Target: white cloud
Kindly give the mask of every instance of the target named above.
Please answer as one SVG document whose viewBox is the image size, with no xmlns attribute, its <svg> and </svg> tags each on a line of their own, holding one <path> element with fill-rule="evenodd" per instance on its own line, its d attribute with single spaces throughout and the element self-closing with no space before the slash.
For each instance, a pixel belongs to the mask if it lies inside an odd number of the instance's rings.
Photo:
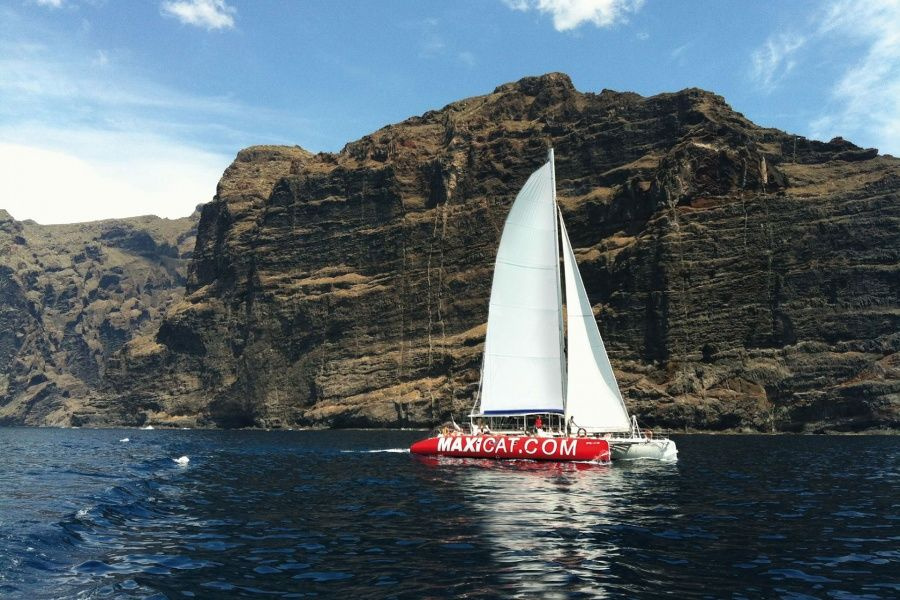
<svg viewBox="0 0 900 600">
<path fill-rule="evenodd" d="M 63 0 L 33 0 L 37 5 L 50 7 L 53 8 L 59 8 L 62 6 Z"/>
<path fill-rule="evenodd" d="M 102 50 L 97 50 L 94 57 L 91 62 L 92 66 L 99 67 L 106 67 L 109 63 L 109 58 L 106 52 Z"/>
<path fill-rule="evenodd" d="M 693 46 L 693 42 L 687 42 L 671 50 L 669 54 L 670 60 L 676 62 L 680 66 L 687 66 L 686 56 L 686 52 Z"/>
<path fill-rule="evenodd" d="M 121 128 L 122 123 L 132 130 L 145 129 L 156 133 L 174 136 L 200 132 L 210 127 L 211 116 L 228 123 L 240 123 L 248 112 L 246 107 L 227 98 L 198 96 L 184 93 L 148 80 L 134 77 L 106 51 L 50 48 L 42 44 L 7 42 L 0 40 L 0 95 L 4 100 L 0 105 L 0 123 L 37 123 L 52 124 L 62 131 L 87 125 L 100 130 Z"/>
<path fill-rule="evenodd" d="M 413 22 L 407 25 L 416 31 L 419 38 L 418 43 L 419 52 L 418 57 L 424 59 L 430 59 L 440 57 L 445 55 L 447 50 L 447 45 L 440 31 L 440 24 L 439 20 L 433 17 L 428 17 L 418 21 Z"/>
<path fill-rule="evenodd" d="M 234 16 L 236 9 L 226 4 L 225 0 L 167 0 L 161 3 L 162 15 L 175 17 L 182 23 L 204 28 L 208 30 L 234 28 Z"/>
<path fill-rule="evenodd" d="M 463 51 L 458 53 L 458 59 L 464 64 L 469 67 L 475 66 L 477 62 L 475 54 L 469 51 Z"/>
<path fill-rule="evenodd" d="M 555 29 L 561 32 L 574 29 L 586 23 L 590 23 L 600 28 L 608 27 L 627 20 L 627 14 L 639 11 L 645 0 L 502 0 L 510 9 L 522 11 L 535 10 L 552 16 Z"/>
<path fill-rule="evenodd" d="M 767 94 L 785 85 L 790 74 L 802 63 L 806 69 L 816 69 L 823 65 L 822 73 L 838 71 L 837 77 L 829 83 L 827 102 L 810 124 L 809 135 L 814 138 L 828 140 L 839 135 L 861 145 L 878 147 L 881 151 L 900 155 L 900 0 L 868 0 L 864 2 L 836 0 L 812 15 L 806 26 L 799 31 L 774 33 L 751 56 L 751 78 Z M 834 49 L 841 49 L 836 55 Z"/>
<path fill-rule="evenodd" d="M 420 57 L 427 58 L 442 55 L 446 48 L 446 44 L 442 38 L 434 33 L 426 37 L 421 44 L 420 53 Z"/>
<path fill-rule="evenodd" d="M 0 205 L 19 220 L 32 219 L 43 224 L 64 223 L 152 214 L 171 219 L 189 215 L 196 205 L 211 200 L 217 182 L 230 159 L 187 146 L 174 140 L 142 133 L 84 130 L 66 132 L 67 143 L 64 151 L 40 142 L 0 143 L 0 163 L 8 167 L 0 181 Z"/>
<path fill-rule="evenodd" d="M 828 139 L 839 134 L 852 140 L 854 132 L 859 132 L 884 152 L 900 155 L 900 0 L 870 0 L 863 3 L 842 1 L 832 4 L 817 33 L 832 43 L 837 39 L 863 46 L 861 58 L 845 70 L 831 90 L 833 106 L 829 107 L 829 111 L 811 124 L 815 136 Z"/>
<path fill-rule="evenodd" d="M 751 56 L 752 68 L 752 77 L 765 91 L 770 92 L 775 89 L 779 82 L 793 70 L 796 65 L 795 55 L 806 43 L 805 37 L 795 33 L 780 33 L 771 36 L 767 39 L 763 46 L 754 51 Z"/>
<path fill-rule="evenodd" d="M 404 24 L 406 28 L 415 31 L 418 38 L 418 58 L 426 60 L 445 60 L 455 58 L 458 62 L 467 67 L 474 67 L 477 62 L 475 54 L 467 50 L 457 50 L 452 43 L 448 43 L 441 31 L 441 22 L 432 16 L 424 19 Z"/>
<path fill-rule="evenodd" d="M 74 45 L 72 40 L 10 26 L 0 38 L 0 162 L 0 207 L 9 210 L 16 218 L 48 223 L 71 222 L 146 214 L 174 217 L 187 216 L 197 204 L 211 200 L 222 172 L 239 148 L 253 143 L 285 143 L 285 138 L 258 132 L 267 126 L 309 128 L 304 119 L 242 104 L 232 98 L 195 96 L 132 73 L 126 61 L 127 54 Z M 28 35 L 15 35 L 21 29 Z"/>
</svg>

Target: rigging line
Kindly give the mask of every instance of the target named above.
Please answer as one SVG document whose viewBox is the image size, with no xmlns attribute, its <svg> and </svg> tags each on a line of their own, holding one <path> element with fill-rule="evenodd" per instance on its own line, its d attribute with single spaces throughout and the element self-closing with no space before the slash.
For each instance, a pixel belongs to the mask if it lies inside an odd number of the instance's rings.
<svg viewBox="0 0 900 600">
<path fill-rule="evenodd" d="M 508 260 L 504 259 L 497 259 L 496 262 L 525 269 L 535 270 L 539 270 L 548 271 L 554 267 L 535 266 L 529 265 Z"/>
</svg>

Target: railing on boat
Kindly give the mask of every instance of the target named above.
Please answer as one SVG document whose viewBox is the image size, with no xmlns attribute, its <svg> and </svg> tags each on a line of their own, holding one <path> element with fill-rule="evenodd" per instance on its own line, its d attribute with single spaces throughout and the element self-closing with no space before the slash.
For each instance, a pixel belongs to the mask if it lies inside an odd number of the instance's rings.
<svg viewBox="0 0 900 600">
<path fill-rule="evenodd" d="M 486 417 L 482 415 L 470 415 L 470 422 L 461 426 L 452 421 L 445 423 L 433 430 L 433 435 L 441 434 L 446 435 L 456 434 L 475 435 L 535 436 L 544 437 L 566 437 L 562 419 L 556 419 L 557 415 L 541 415 L 546 417 L 551 426 L 543 428 L 539 432 L 533 427 L 528 427 L 528 418 L 534 415 L 526 415 L 511 417 Z M 635 427 L 631 431 L 625 432 L 592 433 L 582 430 L 578 430 L 568 433 L 572 437 L 587 437 L 603 439 L 611 441 L 660 440 L 665 440 L 669 439 L 670 430 L 643 428 Z M 490 426 L 485 421 L 495 424 Z"/>
</svg>

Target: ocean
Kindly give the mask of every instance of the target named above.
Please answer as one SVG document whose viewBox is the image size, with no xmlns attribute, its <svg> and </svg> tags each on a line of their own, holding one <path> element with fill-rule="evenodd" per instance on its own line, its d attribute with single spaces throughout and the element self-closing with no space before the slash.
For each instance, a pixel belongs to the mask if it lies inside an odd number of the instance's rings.
<svg viewBox="0 0 900 600">
<path fill-rule="evenodd" d="M 673 464 L 642 462 L 601 465 L 423 459 L 405 451 L 422 431 L 277 431 L 71 430 L 0 428 L 0 598 L 592 598 L 900 598 L 900 438 L 887 436 L 676 436 L 681 460 Z"/>
</svg>

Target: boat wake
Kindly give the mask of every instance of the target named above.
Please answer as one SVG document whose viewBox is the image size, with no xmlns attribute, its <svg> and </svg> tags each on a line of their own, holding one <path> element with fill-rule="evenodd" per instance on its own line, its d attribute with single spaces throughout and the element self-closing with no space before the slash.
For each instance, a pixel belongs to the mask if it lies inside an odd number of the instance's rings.
<svg viewBox="0 0 900 600">
<path fill-rule="evenodd" d="M 636 457 L 627 457 L 619 458 L 617 461 L 634 463 L 645 462 L 659 463 L 670 464 L 674 464 L 678 462 L 678 458 L 643 456 Z"/>
</svg>

